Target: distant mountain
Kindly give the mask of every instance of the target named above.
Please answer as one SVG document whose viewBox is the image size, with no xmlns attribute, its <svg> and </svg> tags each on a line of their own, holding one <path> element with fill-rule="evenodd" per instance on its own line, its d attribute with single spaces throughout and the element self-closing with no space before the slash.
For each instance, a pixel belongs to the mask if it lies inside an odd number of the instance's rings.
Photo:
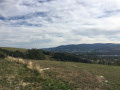
<svg viewBox="0 0 120 90">
<path fill-rule="evenodd" d="M 120 51 L 120 44 L 106 43 L 98 43 L 94 44 L 84 44 L 70 45 L 63 45 L 53 48 L 51 48 L 43 49 L 47 51 L 62 52 L 112 52 L 110 51 L 114 52 L 112 51 L 118 51 L 116 52 Z"/>
</svg>

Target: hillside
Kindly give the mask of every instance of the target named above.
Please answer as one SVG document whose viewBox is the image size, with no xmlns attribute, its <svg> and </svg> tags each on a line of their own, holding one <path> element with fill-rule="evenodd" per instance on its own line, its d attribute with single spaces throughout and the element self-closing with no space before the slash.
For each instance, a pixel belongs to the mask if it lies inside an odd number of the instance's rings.
<svg viewBox="0 0 120 90">
<path fill-rule="evenodd" d="M 30 58 L 29 59 L 45 60 L 46 59 L 50 60 L 53 59 L 57 61 L 59 60 L 60 61 L 65 61 L 78 62 L 87 63 L 96 64 L 94 63 L 98 64 L 111 65 L 116 65 L 120 66 L 120 53 L 119 49 L 117 50 L 114 49 L 114 51 L 105 51 L 101 52 L 96 50 L 89 52 L 86 51 L 82 52 L 72 52 L 74 51 L 69 52 L 65 52 L 61 51 L 57 52 L 56 51 L 52 52 L 48 50 L 48 52 L 45 48 L 44 50 L 40 49 L 25 49 L 21 48 L 23 49 L 19 48 L 3 48 L 1 49 L 0 47 L 0 51 L 4 52 L 5 54 L 9 56 L 22 58 L 26 59 Z M 108 46 L 105 46 L 107 47 L 103 50 L 108 49 Z M 101 44 L 94 44 L 99 46 Z M 92 48 L 94 46 L 93 44 Z M 103 45 L 102 43 L 101 45 Z M 119 47 L 119 44 L 118 45 Z"/>
<path fill-rule="evenodd" d="M 97 64 L 89 64 L 81 63 L 69 62 L 53 61 L 43 60 L 39 61 L 37 60 L 32 62 L 35 64 L 39 64 L 42 67 L 49 67 L 51 72 L 52 72 L 56 75 L 52 76 L 55 77 L 67 82 L 70 83 L 74 84 L 77 88 L 77 90 L 120 90 L 120 67 L 118 66 L 101 65 Z"/>
<path fill-rule="evenodd" d="M 4 49 L 10 51 L 14 51 L 18 50 L 19 51 L 24 52 L 28 49 L 23 48 L 19 48 L 9 47 L 0 47 L 2 49 Z"/>
<path fill-rule="evenodd" d="M 48 48 L 43 50 L 51 51 L 64 52 L 107 52 L 116 51 L 116 52 L 120 51 L 120 44 L 115 44 L 109 43 L 103 44 L 105 43 L 97 43 L 95 44 L 85 44 L 71 45 L 64 45 L 53 48 Z"/>
<path fill-rule="evenodd" d="M 50 72 L 48 73 L 49 72 L 41 73 L 35 72 L 27 68 L 22 64 L 21 64 L 14 62 L 8 61 L 4 59 L 0 59 L 0 90 L 64 90 L 73 89 L 72 85 L 65 83 L 67 82 L 61 82 L 63 81 L 54 78 L 50 76 L 47 75 L 51 73 Z M 52 75 L 54 75 L 53 73 Z"/>
<path fill-rule="evenodd" d="M 1 59 L 0 60 L 0 67 L 1 65 L 0 73 L 0 88 L 4 89 L 2 90 L 6 90 L 10 89 L 13 90 L 17 89 L 28 90 L 120 90 L 120 67 L 118 66 L 110 66 L 106 65 L 90 64 L 79 63 L 67 62 L 56 61 L 42 60 L 33 60 L 33 65 L 40 65 L 41 68 L 50 68 L 49 70 L 45 71 L 42 75 L 34 72 L 28 69 L 23 65 L 13 62 L 8 61 Z"/>
</svg>

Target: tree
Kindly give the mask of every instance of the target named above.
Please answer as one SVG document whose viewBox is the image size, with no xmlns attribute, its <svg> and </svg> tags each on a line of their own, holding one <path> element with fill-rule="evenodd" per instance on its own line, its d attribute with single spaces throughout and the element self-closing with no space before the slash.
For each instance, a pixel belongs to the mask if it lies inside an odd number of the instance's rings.
<svg viewBox="0 0 120 90">
<path fill-rule="evenodd" d="M 42 50 L 38 49 L 31 49 L 29 50 L 28 51 L 28 58 L 31 59 L 36 59 L 41 60 L 45 59 L 45 55 L 44 55 Z"/>
<path fill-rule="evenodd" d="M 119 66 L 120 66 L 120 59 L 116 61 L 115 64 Z"/>
<path fill-rule="evenodd" d="M 5 58 L 6 57 L 5 53 L 4 53 L 0 51 L 0 58 Z"/>
</svg>

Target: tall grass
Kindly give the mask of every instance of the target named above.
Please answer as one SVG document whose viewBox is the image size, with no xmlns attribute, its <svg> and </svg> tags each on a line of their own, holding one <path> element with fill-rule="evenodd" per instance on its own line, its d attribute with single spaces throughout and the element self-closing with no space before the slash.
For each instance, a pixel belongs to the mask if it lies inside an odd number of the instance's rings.
<svg viewBox="0 0 120 90">
<path fill-rule="evenodd" d="M 44 70 L 48 70 L 48 68 L 41 69 L 39 65 L 33 65 L 33 62 L 32 61 L 28 61 L 21 58 L 16 58 L 8 56 L 6 59 L 7 60 L 21 64 L 25 65 L 28 69 L 32 70 L 41 74 L 41 72 L 42 74 Z"/>
</svg>

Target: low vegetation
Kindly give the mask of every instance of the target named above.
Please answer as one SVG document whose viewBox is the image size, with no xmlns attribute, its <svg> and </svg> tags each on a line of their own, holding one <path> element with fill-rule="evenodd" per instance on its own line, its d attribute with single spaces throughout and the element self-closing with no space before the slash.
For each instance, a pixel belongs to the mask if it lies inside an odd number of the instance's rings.
<svg viewBox="0 0 120 90">
<path fill-rule="evenodd" d="M 0 51 L 4 52 L 5 54 L 6 52 L 6 55 L 18 58 L 19 56 L 19 58 L 30 59 L 34 59 L 38 60 L 45 59 L 45 55 L 44 55 L 42 50 L 40 49 L 29 49 L 24 51 L 20 51 L 17 49 L 14 51 L 6 49 L 4 49 L 0 48 Z"/>
<path fill-rule="evenodd" d="M 82 63 L 70 62 L 53 61 L 43 60 L 40 61 L 36 60 L 32 60 L 33 64 L 37 64 L 41 66 L 42 68 L 47 67 L 51 68 L 50 69 L 50 70 L 46 72 L 52 72 L 52 74 L 50 73 L 48 73 L 49 75 L 62 80 L 63 81 L 67 82 L 71 84 L 75 84 L 73 85 L 75 86 L 77 90 L 120 90 L 120 67 L 118 66 L 107 65 L 93 64 Z"/>
<path fill-rule="evenodd" d="M 6 56 L 6 54 L 1 51 L 0 52 L 0 58 L 5 58 Z"/>
<path fill-rule="evenodd" d="M 11 51 L 4 49 L 0 49 L 0 67 L 1 65 L 0 72 L 0 89 L 3 90 L 10 90 L 8 89 L 14 90 L 18 89 L 19 90 L 120 90 L 120 67 L 118 66 L 112 66 L 115 65 L 120 65 L 120 61 L 118 60 L 114 62 L 113 61 L 113 65 L 101 65 L 96 63 L 100 63 L 96 60 L 95 59 L 92 63 L 84 59 L 81 59 L 69 53 L 48 52 L 43 51 L 39 49 L 31 49 L 24 52 L 18 51 Z M 14 56 L 9 58 L 8 57 L 8 56 Z M 4 59 L 6 56 L 7 58 L 6 60 Z M 40 59 L 44 59 L 45 60 L 40 60 Z M 79 63 L 79 62 L 83 62 L 84 63 Z M 28 60 L 33 59 L 30 61 Z M 58 61 L 53 61 L 56 60 Z"/>
<path fill-rule="evenodd" d="M 23 52 L 27 51 L 27 49 L 21 48 L 8 47 L 0 47 L 2 49 L 10 51 L 14 51 L 12 52 L 17 51 Z"/>
<path fill-rule="evenodd" d="M 6 55 L 18 58 L 18 57 L 21 58 L 27 59 L 38 60 L 42 60 L 49 59 L 50 57 L 50 61 L 52 59 L 60 61 L 64 61 L 79 62 L 86 63 L 97 64 L 112 65 L 116 65 L 120 66 L 120 58 L 114 58 L 114 56 L 106 57 L 101 57 L 96 55 L 99 53 L 95 52 L 97 53 L 93 52 L 95 53 L 82 53 L 84 54 L 72 53 L 60 52 L 56 52 L 44 51 L 40 49 L 32 49 L 24 50 L 24 53 L 23 51 L 19 51 L 17 48 L 16 51 L 9 50 L 7 49 L 2 49 L 1 47 L 0 51 L 4 52 Z M 47 55 L 49 58 L 46 58 Z M 102 52 L 101 56 L 103 54 Z"/>
<path fill-rule="evenodd" d="M 45 55 L 44 55 L 42 50 L 38 49 L 29 49 L 27 52 L 27 57 L 30 59 L 43 60 L 45 59 Z"/>
<path fill-rule="evenodd" d="M 77 63 L 73 62 L 64 62 L 58 61 L 40 60 L 33 60 L 28 64 L 28 68 L 21 60 L 20 62 L 22 63 L 18 63 L 16 62 L 17 58 L 14 58 L 10 57 L 12 58 L 7 58 L 7 60 L 3 59 L 0 59 L 0 67 L 1 65 L 0 74 L 0 88 L 3 88 L 0 90 L 10 90 L 8 89 L 14 90 L 18 89 L 18 90 L 22 89 L 23 90 L 120 90 L 120 84 L 119 86 L 120 80 L 120 67 L 118 66 L 113 66 L 94 64 Z M 43 72 L 42 73 L 37 71 L 38 70 L 33 70 L 33 66 L 37 66 L 36 68 L 40 69 L 39 68 L 43 69 L 46 68 L 46 70 Z M 6 61 L 8 60 L 12 60 L 12 62 L 10 61 Z M 50 69 L 47 70 L 47 67 L 48 68 Z M 26 62 L 26 60 L 23 61 Z"/>
<path fill-rule="evenodd" d="M 17 63 L 5 60 L 6 59 L 0 59 L 0 68 L 1 66 L 0 70 L 1 74 L 0 72 L 0 90 L 65 90 L 74 89 L 74 87 L 71 87 L 73 86 L 69 84 L 58 79 L 51 77 L 53 76 L 49 76 L 47 75 L 51 72 L 48 73 L 47 71 L 46 73 L 41 75 L 40 73 L 32 71 L 31 69 L 26 68 L 26 66 L 22 64 Z"/>
</svg>

